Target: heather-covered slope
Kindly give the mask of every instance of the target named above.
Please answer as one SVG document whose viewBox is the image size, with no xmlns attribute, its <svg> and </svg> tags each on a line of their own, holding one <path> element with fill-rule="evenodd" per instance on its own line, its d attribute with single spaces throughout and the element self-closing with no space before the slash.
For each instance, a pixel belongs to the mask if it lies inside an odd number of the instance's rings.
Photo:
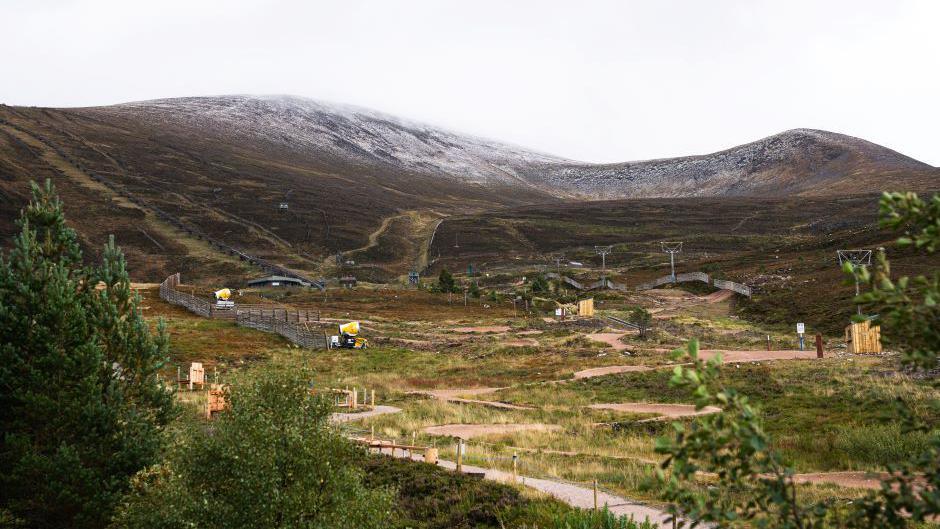
<svg viewBox="0 0 940 529">
<path fill-rule="evenodd" d="M 940 170 L 870 142 L 830 132 L 798 129 L 709 155 L 604 165 L 581 163 L 409 121 L 366 109 L 287 96 L 220 96 L 155 100 L 100 107 L 57 109 L 0 106 L 0 236 L 10 235 L 15 214 L 25 201 L 27 180 L 52 177 L 68 196 L 71 217 L 91 249 L 97 248 L 109 232 L 117 234 L 135 268 L 148 278 L 179 269 L 226 271 L 230 259 L 164 222 L 167 216 L 233 248 L 306 273 L 330 275 L 337 251 L 357 263 L 354 272 L 362 278 L 384 279 L 423 265 L 430 237 L 442 217 L 531 204 L 613 198 L 772 196 L 843 196 L 888 189 L 930 190 L 940 188 Z"/>
</svg>

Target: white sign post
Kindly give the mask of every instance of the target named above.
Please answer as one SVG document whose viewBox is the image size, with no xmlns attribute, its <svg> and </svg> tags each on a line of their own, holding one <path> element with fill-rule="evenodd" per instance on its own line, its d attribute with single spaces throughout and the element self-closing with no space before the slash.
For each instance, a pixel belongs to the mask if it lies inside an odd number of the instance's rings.
<svg viewBox="0 0 940 529">
<path fill-rule="evenodd" d="M 797 331 L 799 338 L 799 347 L 800 351 L 804 351 L 804 345 L 805 323 L 797 323 Z"/>
</svg>

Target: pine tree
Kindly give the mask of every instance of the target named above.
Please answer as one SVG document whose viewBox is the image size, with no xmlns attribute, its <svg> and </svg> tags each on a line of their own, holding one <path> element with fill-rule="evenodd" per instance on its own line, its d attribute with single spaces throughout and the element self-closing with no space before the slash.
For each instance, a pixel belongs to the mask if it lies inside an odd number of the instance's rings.
<svg viewBox="0 0 940 529">
<path fill-rule="evenodd" d="M 456 292 L 456 283 L 453 276 L 450 272 L 445 269 L 442 269 L 439 275 L 439 279 L 438 281 L 441 292 L 446 293 Z"/>
<path fill-rule="evenodd" d="M 66 226 L 62 206 L 50 182 L 41 188 L 33 183 L 33 198 L 18 220 L 19 231 L 8 259 L 0 255 L 0 432 L 0 518 L 10 518 L 27 527 L 101 527 L 107 524 L 118 501 L 129 487 L 129 477 L 154 461 L 160 448 L 162 428 L 170 421 L 174 410 L 172 398 L 158 383 L 157 372 L 166 356 L 168 343 L 162 330 L 153 338 L 137 308 L 139 299 L 131 292 L 122 254 L 110 240 L 99 267 L 84 267 L 76 233 Z"/>
</svg>

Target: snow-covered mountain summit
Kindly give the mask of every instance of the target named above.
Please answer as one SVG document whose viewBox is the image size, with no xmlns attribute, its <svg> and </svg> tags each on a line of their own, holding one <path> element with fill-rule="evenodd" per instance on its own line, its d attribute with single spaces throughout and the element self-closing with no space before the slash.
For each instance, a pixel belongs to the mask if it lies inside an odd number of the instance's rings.
<svg viewBox="0 0 940 529">
<path fill-rule="evenodd" d="M 402 169 L 483 184 L 494 183 L 523 183 L 515 170 L 537 164 L 563 164 L 571 161 L 499 142 L 456 133 L 360 107 L 325 102 L 293 96 L 233 96 L 177 98 L 135 102 L 106 107 L 111 112 L 135 115 L 142 119 L 174 124 L 240 139 L 263 142 L 291 149 L 372 163 L 390 164 Z"/>
</svg>

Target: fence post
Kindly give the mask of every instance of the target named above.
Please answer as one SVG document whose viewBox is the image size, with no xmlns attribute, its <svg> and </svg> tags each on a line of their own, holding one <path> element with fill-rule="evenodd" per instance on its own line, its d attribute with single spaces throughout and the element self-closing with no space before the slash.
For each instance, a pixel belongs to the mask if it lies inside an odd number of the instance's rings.
<svg viewBox="0 0 940 529">
<path fill-rule="evenodd" d="M 517 480 L 518 471 L 517 467 L 518 463 L 518 456 L 515 452 L 512 457 L 512 481 L 515 483 Z"/>
<path fill-rule="evenodd" d="M 823 358 L 824 356 L 823 343 L 823 339 L 821 333 L 817 333 L 815 337 L 816 349 L 817 354 L 817 358 Z"/>
<path fill-rule="evenodd" d="M 771 339 L 770 335 L 767 335 L 766 338 L 766 345 L 767 351 L 771 351 Z"/>
<path fill-rule="evenodd" d="M 597 480 L 595 477 L 593 480 L 593 495 L 594 511 L 596 512 L 598 509 L 598 495 Z"/>
<path fill-rule="evenodd" d="M 374 407 L 375 405 L 375 391 L 373 388 L 371 391 L 371 406 Z"/>
<path fill-rule="evenodd" d="M 458 438 L 457 449 L 456 473 L 462 473 L 463 444 L 463 439 Z"/>
</svg>

